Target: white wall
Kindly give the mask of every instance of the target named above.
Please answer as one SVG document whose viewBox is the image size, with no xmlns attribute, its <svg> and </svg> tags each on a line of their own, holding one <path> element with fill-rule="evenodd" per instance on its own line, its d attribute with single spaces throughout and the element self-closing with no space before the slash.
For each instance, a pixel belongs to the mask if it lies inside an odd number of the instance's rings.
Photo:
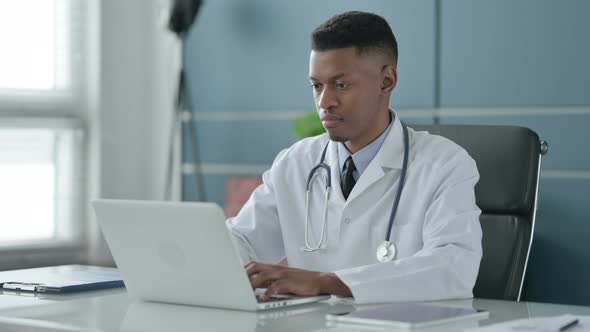
<svg viewBox="0 0 590 332">
<path fill-rule="evenodd" d="M 90 137 L 89 164 L 89 198 L 112 198 L 154 200 L 163 200 L 168 141 L 173 112 L 176 78 L 179 62 L 179 44 L 175 36 L 166 30 L 168 0 L 103 0 L 98 3 L 99 14 L 94 69 L 95 75 L 88 76 L 100 82 L 90 89 L 89 122 Z M 90 264 L 111 265 L 112 259 L 93 217 L 93 213 L 89 209 L 89 260 Z"/>
</svg>

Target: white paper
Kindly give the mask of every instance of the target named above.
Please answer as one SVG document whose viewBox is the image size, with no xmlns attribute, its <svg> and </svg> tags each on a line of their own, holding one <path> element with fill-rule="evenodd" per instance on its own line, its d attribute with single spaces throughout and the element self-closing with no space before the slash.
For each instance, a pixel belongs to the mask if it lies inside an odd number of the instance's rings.
<svg viewBox="0 0 590 332">
<path fill-rule="evenodd" d="M 590 332 L 590 316 L 577 316 L 569 314 L 557 316 L 533 318 L 515 320 L 467 330 L 469 332 L 559 332 L 561 327 L 578 318 L 578 323 L 574 326 L 565 330 L 564 332 L 575 332 L 586 331 Z"/>
</svg>

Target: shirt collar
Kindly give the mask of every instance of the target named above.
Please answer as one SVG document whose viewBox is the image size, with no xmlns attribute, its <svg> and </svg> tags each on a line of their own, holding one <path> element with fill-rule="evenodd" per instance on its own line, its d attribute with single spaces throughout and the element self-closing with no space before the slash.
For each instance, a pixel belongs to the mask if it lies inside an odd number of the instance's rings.
<svg viewBox="0 0 590 332">
<path fill-rule="evenodd" d="M 338 150 L 339 169 L 342 173 L 345 162 L 351 155 L 359 177 L 361 176 L 364 171 L 377 154 L 378 153 L 394 122 L 395 118 L 395 113 L 391 112 L 392 120 L 383 133 L 365 147 L 353 154 L 350 153 L 350 152 L 342 142 L 338 142 L 337 148 Z"/>
</svg>

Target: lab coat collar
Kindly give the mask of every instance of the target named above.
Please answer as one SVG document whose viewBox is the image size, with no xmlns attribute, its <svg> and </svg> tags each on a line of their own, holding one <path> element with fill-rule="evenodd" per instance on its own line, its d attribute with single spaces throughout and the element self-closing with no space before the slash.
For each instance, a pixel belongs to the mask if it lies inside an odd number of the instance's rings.
<svg viewBox="0 0 590 332">
<path fill-rule="evenodd" d="M 394 117 L 394 121 L 391 128 L 380 149 L 377 154 L 367 167 L 365 171 L 359 178 L 349 196 L 347 200 L 347 206 L 359 196 L 371 186 L 378 181 L 391 169 L 402 169 L 403 163 L 403 129 L 396 113 L 392 112 Z"/>
<path fill-rule="evenodd" d="M 385 170 L 394 169 L 402 170 L 404 149 L 403 138 L 403 131 L 400 119 L 394 111 L 390 110 L 393 114 L 394 120 L 391 128 L 380 149 L 377 154 L 367 167 L 356 183 L 347 200 L 347 205 L 352 201 L 370 186 L 384 176 Z M 332 195 L 344 200 L 340 185 L 340 172 L 337 147 L 338 143 L 330 140 L 330 145 L 326 155 L 326 160 L 331 169 L 331 174 L 333 191 Z"/>
<path fill-rule="evenodd" d="M 404 143 L 403 130 L 401 122 L 398 115 L 392 110 L 391 110 L 394 120 L 391 128 L 385 140 L 377 154 L 373 160 L 369 165 L 374 164 L 384 168 L 395 169 L 402 169 L 403 167 Z"/>
</svg>

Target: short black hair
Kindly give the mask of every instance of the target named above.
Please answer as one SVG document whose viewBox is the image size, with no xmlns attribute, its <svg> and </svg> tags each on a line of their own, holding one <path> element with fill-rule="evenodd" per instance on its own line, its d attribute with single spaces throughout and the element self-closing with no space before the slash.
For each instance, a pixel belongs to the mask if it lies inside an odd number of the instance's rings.
<svg viewBox="0 0 590 332">
<path fill-rule="evenodd" d="M 357 11 L 352 11 L 339 14 L 334 16 L 323 23 L 314 30 L 311 35 L 311 48 L 315 51 L 323 51 L 335 49 L 352 47 L 356 48 L 359 54 L 371 50 L 376 50 L 384 52 L 393 58 L 396 64 L 398 57 L 398 47 L 396 39 L 387 21 L 382 17 L 372 13 Z"/>
</svg>

